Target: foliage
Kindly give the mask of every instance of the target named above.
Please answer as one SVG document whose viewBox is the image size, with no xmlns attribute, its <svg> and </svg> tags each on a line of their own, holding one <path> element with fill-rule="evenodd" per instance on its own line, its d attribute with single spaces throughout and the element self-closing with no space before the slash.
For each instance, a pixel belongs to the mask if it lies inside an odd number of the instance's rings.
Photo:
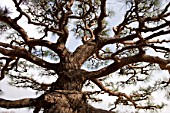
<svg viewBox="0 0 170 113">
<path fill-rule="evenodd" d="M 11 80 L 10 84 L 17 87 L 30 88 L 39 92 L 44 92 L 44 95 L 53 92 L 63 90 L 67 93 L 65 90 L 82 92 L 87 95 L 87 100 L 91 100 L 95 102 L 101 101 L 101 98 L 95 98 L 96 95 L 103 94 L 109 94 L 109 96 L 116 98 L 114 102 L 110 103 L 110 107 L 111 111 L 117 111 L 119 107 L 117 106 L 132 106 L 136 109 L 135 112 L 139 110 L 153 110 L 162 109 L 167 103 L 160 102 L 156 103 L 154 93 L 161 91 L 168 100 L 170 96 L 169 88 L 170 80 L 168 73 L 170 73 L 170 45 L 169 47 L 170 40 L 169 36 L 170 30 L 170 11 L 170 2 L 165 0 L 122 0 L 118 1 L 106 0 L 12 0 L 15 5 L 16 14 L 13 18 L 10 14 L 9 6 L 5 7 L 0 7 L 0 33 L 4 40 L 0 40 L 1 80 L 7 75 Z M 26 104 L 24 100 L 19 100 L 21 104 L 16 103 L 9 104 L 7 100 L 1 99 L 0 106 L 6 108 L 19 107 L 30 107 L 34 106 L 36 111 L 38 97 L 35 103 L 31 98 Z M 55 77 L 55 80 L 51 82 L 48 81 L 48 77 Z M 118 12 L 114 12 L 118 8 L 115 4 L 122 6 Z M 157 76 L 160 71 L 166 73 L 165 75 Z M 118 16 L 120 24 L 115 22 L 114 20 Z M 91 89 L 94 91 L 87 91 L 81 90 L 86 87 L 87 89 Z M 72 51 L 68 51 L 73 45 L 76 49 Z M 36 78 L 42 78 L 46 78 L 43 82 Z M 77 40 L 82 42 L 80 44 L 76 44 Z M 101 90 L 96 91 L 97 87 Z M 109 8 L 111 6 L 114 8 Z"/>
</svg>

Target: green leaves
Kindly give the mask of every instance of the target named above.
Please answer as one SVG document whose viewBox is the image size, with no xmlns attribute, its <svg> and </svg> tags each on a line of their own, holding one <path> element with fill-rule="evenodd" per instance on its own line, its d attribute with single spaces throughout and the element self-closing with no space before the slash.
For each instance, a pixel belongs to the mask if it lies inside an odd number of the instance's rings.
<svg viewBox="0 0 170 113">
<path fill-rule="evenodd" d="M 53 51 L 49 50 L 47 50 L 43 52 L 43 56 L 45 57 L 49 57 L 51 60 L 55 60 L 56 62 L 59 58 L 58 55 L 56 55 Z"/>
</svg>

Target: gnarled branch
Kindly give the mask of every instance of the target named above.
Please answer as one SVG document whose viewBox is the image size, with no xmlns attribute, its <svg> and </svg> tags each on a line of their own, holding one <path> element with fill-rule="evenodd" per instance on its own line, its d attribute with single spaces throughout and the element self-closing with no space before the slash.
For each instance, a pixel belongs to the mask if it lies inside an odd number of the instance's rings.
<svg viewBox="0 0 170 113">
<path fill-rule="evenodd" d="M 106 67 L 101 69 L 97 71 L 90 72 L 86 75 L 84 76 L 89 79 L 96 78 L 98 78 L 106 76 L 116 71 L 124 66 L 125 66 L 132 63 L 142 62 L 155 63 L 159 64 L 162 69 L 170 70 L 169 69 L 167 66 L 169 65 L 170 61 L 170 60 L 163 59 L 155 56 L 152 56 L 144 54 L 137 54 L 137 55 L 126 57 L 119 59 L 119 62 L 115 62 Z"/>
<path fill-rule="evenodd" d="M 33 55 L 26 50 L 26 49 L 18 47 L 14 49 L 12 49 L 12 50 L 0 47 L 0 53 L 6 56 L 17 57 L 25 59 L 31 62 L 36 64 L 37 65 L 48 69 L 52 69 L 56 71 L 58 70 L 56 68 L 57 64 L 46 62 L 48 61 L 42 60 L 43 59 L 36 57 L 38 56 Z"/>
<path fill-rule="evenodd" d="M 0 98 L 0 107 L 9 109 L 10 108 L 20 108 L 34 106 L 36 105 L 36 99 L 34 98 L 28 98 L 17 100 L 15 100 L 11 101 L 13 100 L 8 100 Z"/>
</svg>

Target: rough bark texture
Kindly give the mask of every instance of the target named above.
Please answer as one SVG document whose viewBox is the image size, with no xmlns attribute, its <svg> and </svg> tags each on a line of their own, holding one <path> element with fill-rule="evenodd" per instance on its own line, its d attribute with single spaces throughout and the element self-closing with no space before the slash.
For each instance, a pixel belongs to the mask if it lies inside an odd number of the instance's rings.
<svg viewBox="0 0 170 113">
<path fill-rule="evenodd" d="M 51 91 L 46 93 L 48 94 L 44 94 L 42 100 L 43 98 L 43 102 L 40 103 L 41 104 L 43 103 L 42 108 L 44 108 L 44 113 L 114 113 L 105 110 L 99 109 L 93 107 L 87 103 L 86 95 L 81 92 L 82 87 L 85 80 L 85 78 L 80 74 L 83 74 L 83 71 L 79 70 L 75 71 L 68 71 L 64 73 L 67 75 L 62 74 L 61 78 L 57 78 L 59 79 L 54 83 L 53 84 L 50 90 Z"/>
<path fill-rule="evenodd" d="M 55 83 L 53 83 L 51 88 L 49 93 L 48 91 L 46 95 L 45 93 L 41 99 L 43 99 L 43 106 L 40 106 L 44 109 L 44 113 L 113 113 L 113 112 L 105 110 L 95 108 L 88 104 L 86 97 L 86 96 L 82 91 L 82 87 L 85 81 L 85 77 L 82 75 L 88 72 L 84 71 L 85 70 L 67 70 L 69 71 L 64 71 L 59 74 L 61 74 L 60 76 Z M 66 65 L 65 69 L 67 67 Z M 75 62 L 74 64 L 76 64 Z M 42 104 L 41 102 L 40 104 Z"/>
<path fill-rule="evenodd" d="M 56 92 L 45 95 L 44 99 L 46 103 L 44 108 L 44 110 L 45 108 L 44 113 L 115 113 L 110 111 L 109 111 L 95 108 L 90 105 L 86 102 L 86 98 L 85 97 L 81 92 L 72 91 L 68 92 L 70 91 L 59 91 L 61 92 Z"/>
<path fill-rule="evenodd" d="M 56 82 L 53 83 L 50 90 L 44 94 L 42 96 L 40 99 L 41 100 L 39 104 L 43 109 L 44 111 L 44 113 L 113 113 L 106 110 L 99 109 L 95 108 L 88 104 L 85 93 L 84 95 L 82 91 L 82 89 L 83 85 L 86 80 L 84 76 L 82 76 L 88 72 L 85 71 L 80 69 L 78 70 L 74 69 L 73 71 L 73 67 L 77 67 L 73 65 L 74 64 L 77 64 L 72 62 L 73 64 L 70 64 L 64 65 L 67 63 L 63 63 L 63 69 L 67 69 L 68 67 L 69 69 L 66 71 L 63 70 L 62 73 L 61 71 L 59 77 Z M 72 70 L 70 70 L 70 65 L 71 66 L 74 66 L 72 67 L 71 68 Z M 36 108 L 35 111 L 33 112 L 36 112 Z M 43 106 L 42 104 L 43 102 Z"/>
<path fill-rule="evenodd" d="M 139 0 L 128 0 L 125 5 L 128 5 L 124 16 L 118 17 L 123 19 L 121 23 L 116 24 L 112 29 L 114 33 L 108 34 L 112 31 L 107 32 L 110 25 L 107 26 L 107 21 L 110 11 L 106 8 L 110 5 L 114 5 L 108 0 L 11 0 L 13 3 L 18 15 L 14 17 L 10 16 L 7 8 L 0 8 L 0 31 L 8 33 L 8 29 L 12 29 L 13 34 L 5 37 L 9 41 L 3 40 L 0 41 L 0 80 L 2 80 L 9 71 L 14 71 L 19 75 L 14 75 L 10 73 L 10 77 L 14 79 L 14 85 L 31 88 L 38 91 L 44 91 L 44 94 L 37 98 L 28 98 L 17 100 L 7 100 L 0 98 L 0 107 L 5 108 L 14 108 L 35 107 L 34 113 L 38 113 L 41 109 L 46 113 L 112 113 L 114 112 L 95 108 L 88 104 L 86 97 L 86 93 L 83 93 L 82 89 L 84 84 L 87 80 L 91 81 L 97 85 L 101 90 L 96 92 L 107 93 L 111 96 L 115 96 L 118 98 L 114 103 L 114 109 L 119 105 L 128 105 L 140 109 L 151 109 L 162 108 L 162 106 L 147 104 L 143 106 L 143 100 L 150 102 L 149 98 L 154 91 L 156 91 L 158 86 L 150 87 L 143 91 L 138 89 L 139 92 L 134 92 L 130 95 L 116 90 L 111 90 L 104 85 L 109 84 L 112 88 L 114 84 L 118 88 L 122 86 L 132 84 L 136 85 L 140 81 L 145 81 L 145 77 L 140 80 L 139 74 L 151 76 L 147 73 L 152 65 L 153 64 L 158 64 L 161 69 L 170 71 L 170 50 L 168 45 L 170 40 L 162 37 L 170 34 L 169 26 L 170 22 L 169 18 L 170 14 L 169 10 L 170 6 L 170 2 L 165 3 L 161 8 L 157 6 L 159 0 L 149 0 L 145 1 Z M 58 77 L 54 83 L 48 84 L 38 82 L 31 76 L 27 76 L 27 68 L 31 70 L 32 66 L 39 67 L 47 74 L 39 74 L 42 75 L 51 76 L 53 75 Z M 105 77 L 119 70 L 121 71 L 117 74 L 128 76 L 127 80 L 121 81 L 120 82 L 103 84 L 101 77 Z M 28 35 L 29 30 L 20 25 L 20 20 L 27 18 L 27 24 L 32 25 L 38 28 L 37 33 L 44 33 L 43 36 L 37 37 L 38 36 L 33 37 Z M 70 51 L 66 44 L 74 36 L 72 32 L 73 32 L 80 38 L 82 42 L 74 51 Z M 92 66 L 99 67 L 104 61 L 107 62 L 112 60 L 109 65 L 104 65 L 104 67 L 94 71 L 83 70 L 82 67 L 86 61 L 90 61 L 92 61 Z M 159 82 L 156 81 L 156 85 L 167 87 L 170 83 L 170 79 Z M 156 55 L 147 55 L 149 50 L 155 51 Z M 54 39 L 50 39 L 48 35 L 50 33 L 55 34 Z M 49 57 L 56 63 L 49 62 Z M 69 21 L 75 28 L 70 27 Z M 140 63 L 143 62 L 149 63 L 147 65 Z M 108 46 L 111 49 L 104 49 Z M 166 44 L 162 46 L 162 42 Z M 160 53 L 164 58 L 160 57 Z M 32 63 L 27 64 L 27 61 Z M 4 25 L 6 28 L 4 31 Z"/>
</svg>

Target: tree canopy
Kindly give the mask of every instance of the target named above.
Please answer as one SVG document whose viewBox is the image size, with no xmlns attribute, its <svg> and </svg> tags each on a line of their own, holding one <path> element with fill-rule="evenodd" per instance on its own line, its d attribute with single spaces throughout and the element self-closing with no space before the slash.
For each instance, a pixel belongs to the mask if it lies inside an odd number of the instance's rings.
<svg viewBox="0 0 170 113">
<path fill-rule="evenodd" d="M 151 110 L 162 109 L 166 104 L 163 100 L 158 103 L 154 102 L 154 93 L 161 91 L 165 94 L 158 95 L 170 99 L 170 93 L 169 89 L 170 79 L 169 75 L 170 71 L 170 3 L 168 0 L 121 0 L 119 1 L 113 0 L 12 0 L 15 7 L 14 11 L 10 11 L 10 6 L 0 7 L 0 71 L 0 80 L 8 77 L 11 79 L 10 84 L 16 87 L 30 88 L 37 91 L 37 93 L 41 92 L 41 95 L 36 98 L 24 98 L 17 100 L 7 100 L 0 97 L 0 107 L 9 109 L 12 108 L 23 108 L 28 107 L 34 109 L 34 113 L 38 113 L 41 109 L 44 113 L 54 113 L 58 112 L 69 113 L 110 113 L 119 112 L 118 106 L 130 106 L 138 110 Z M 105 93 L 112 97 L 109 111 L 93 107 L 89 103 L 90 100 L 96 102 L 101 100 L 94 96 Z M 119 15 L 119 22 L 114 21 L 115 15 Z M 50 83 L 48 78 L 56 78 Z M 122 8 L 115 5 L 116 3 L 121 4 Z M 158 74 L 158 72 L 166 73 L 164 75 Z M 46 77 L 43 82 L 40 78 Z M 97 86 L 100 90 L 96 90 Z M 116 9 L 121 9 L 116 11 Z"/>
</svg>

